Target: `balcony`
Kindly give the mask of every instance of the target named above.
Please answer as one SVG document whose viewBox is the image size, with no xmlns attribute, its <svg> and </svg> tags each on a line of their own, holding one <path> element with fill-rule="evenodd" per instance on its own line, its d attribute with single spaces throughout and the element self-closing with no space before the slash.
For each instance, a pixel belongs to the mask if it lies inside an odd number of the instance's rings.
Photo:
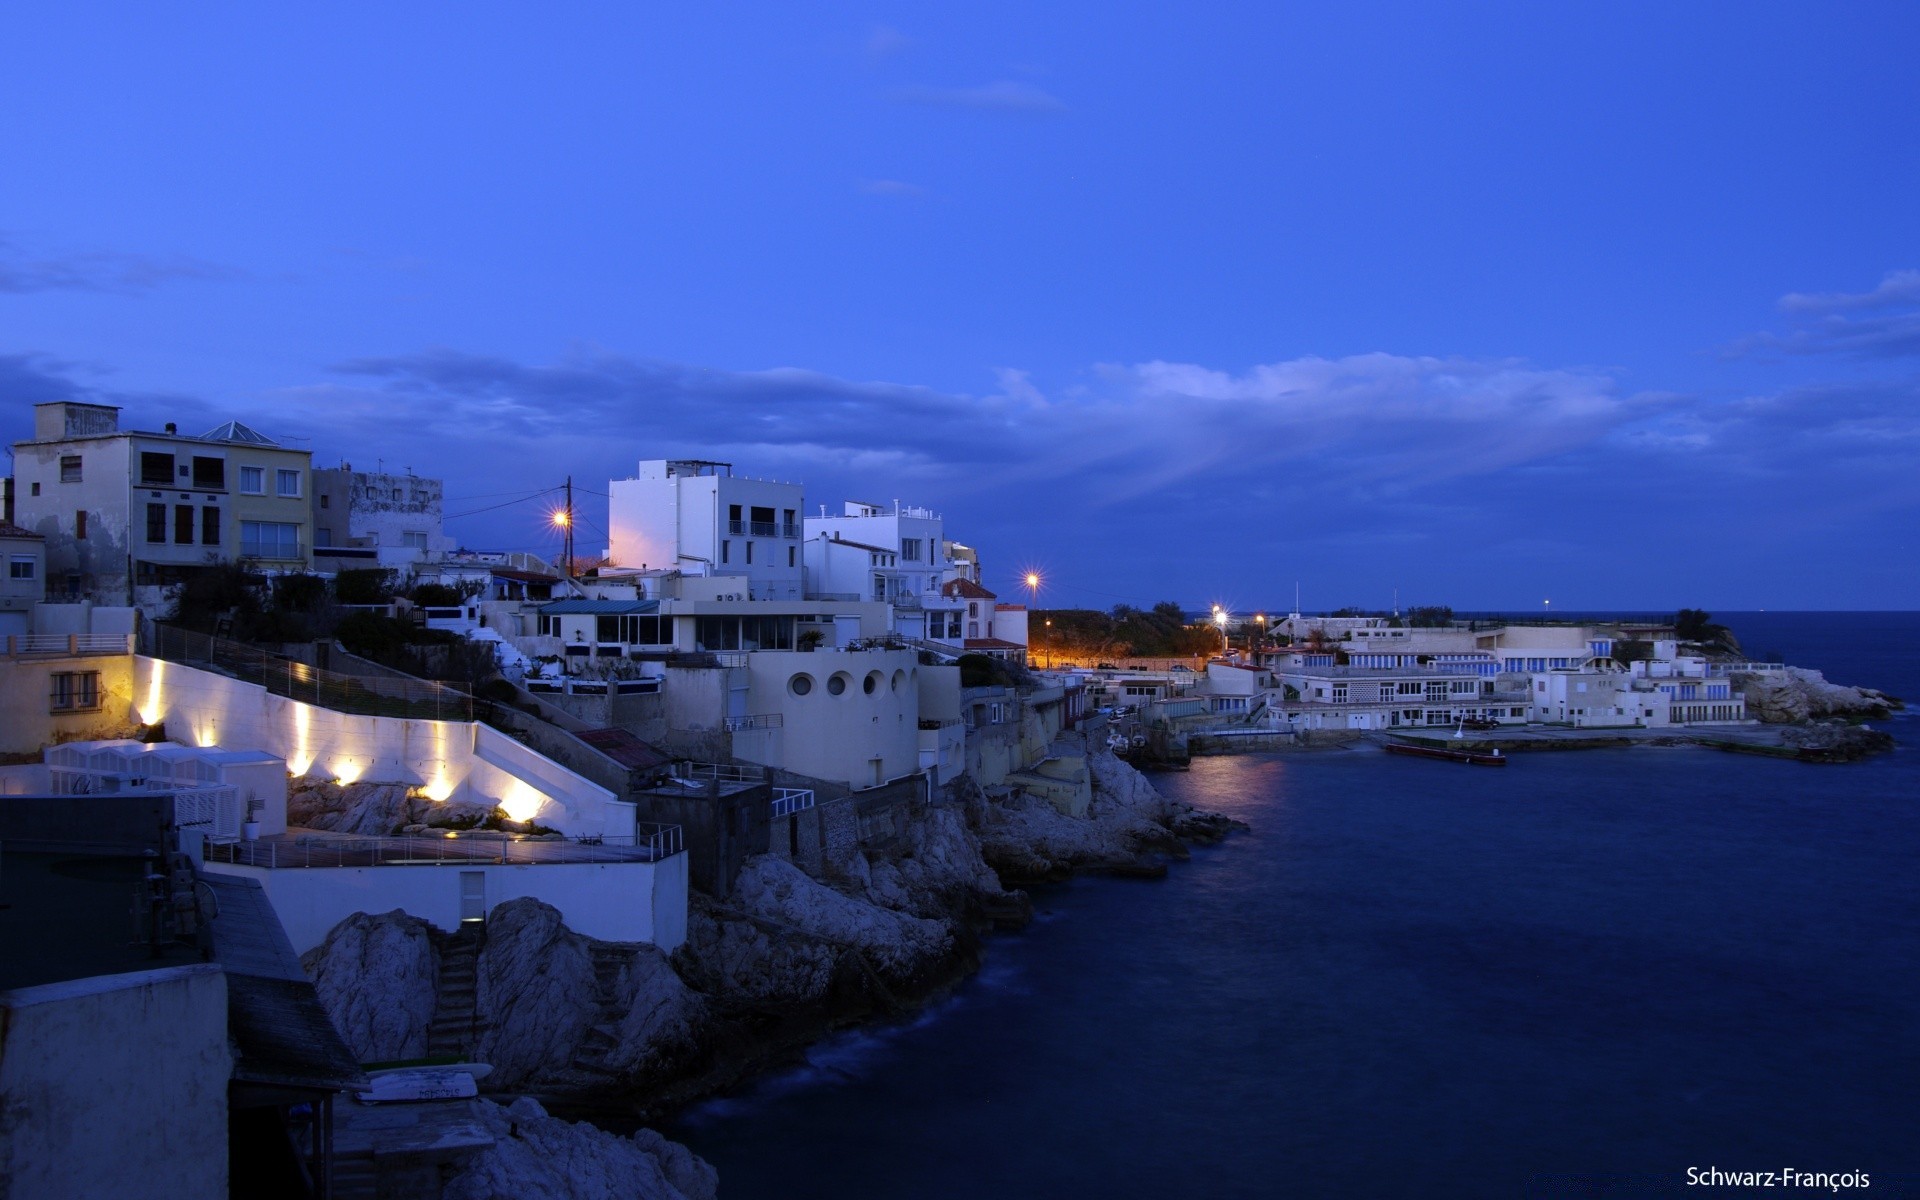
<svg viewBox="0 0 1920 1200">
<path fill-rule="evenodd" d="M 294 561 L 303 559 L 299 540 L 289 541 L 284 540 L 266 541 L 243 540 L 240 549 L 240 557 L 245 558 L 278 561 Z"/>
<path fill-rule="evenodd" d="M 4 647 L 7 658 L 68 658 L 122 655 L 132 653 L 132 635 L 114 634 L 10 634 L 5 636 Z"/>
</svg>

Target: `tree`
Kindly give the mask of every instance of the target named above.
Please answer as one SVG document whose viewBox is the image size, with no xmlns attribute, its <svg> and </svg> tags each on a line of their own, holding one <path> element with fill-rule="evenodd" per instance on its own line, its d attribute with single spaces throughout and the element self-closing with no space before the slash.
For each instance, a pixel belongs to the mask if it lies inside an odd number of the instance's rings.
<svg viewBox="0 0 1920 1200">
<path fill-rule="evenodd" d="M 1682 640 L 1693 641 L 1706 640 L 1710 635 L 1710 631 L 1717 628 L 1711 624 L 1711 614 L 1704 610 L 1682 608 L 1673 619 L 1676 637 Z"/>
<path fill-rule="evenodd" d="M 1410 608 L 1407 612 L 1407 618 L 1410 625 L 1417 628 L 1447 627 L 1453 622 L 1453 611 L 1450 606 L 1421 606 Z"/>
</svg>

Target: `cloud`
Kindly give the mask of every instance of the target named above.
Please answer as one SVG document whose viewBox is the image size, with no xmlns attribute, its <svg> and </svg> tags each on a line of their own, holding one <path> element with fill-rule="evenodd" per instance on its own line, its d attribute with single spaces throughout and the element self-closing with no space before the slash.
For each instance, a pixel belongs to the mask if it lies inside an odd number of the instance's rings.
<svg viewBox="0 0 1920 1200">
<path fill-rule="evenodd" d="M 921 106 L 961 108 L 1011 114 L 1050 115 L 1066 112 L 1067 107 L 1061 100 L 1036 86 L 1018 81 L 1001 80 L 978 86 L 946 89 L 921 87 L 902 89 L 892 93 L 896 102 Z"/>
<path fill-rule="evenodd" d="M 1792 324 L 1788 330 L 1759 332 L 1740 339 L 1724 350 L 1726 357 L 1745 357 L 1776 353 L 1799 355 L 1833 354 L 1862 359 L 1906 358 L 1920 355 L 1920 271 L 1906 270 L 1889 272 L 1875 289 L 1861 293 L 1791 293 L 1779 299 L 1778 306 Z"/>
<path fill-rule="evenodd" d="M 24 294 L 64 290 L 137 295 L 171 282 L 186 280 L 227 280 L 239 276 L 232 269 L 184 257 L 160 257 L 109 251 L 93 251 L 33 257 L 12 240 L 0 234 L 0 294 Z"/>
<path fill-rule="evenodd" d="M 1896 304 L 1920 304 L 1920 270 L 1890 271 L 1874 290 L 1864 293 L 1788 293 L 1777 302 L 1782 311 L 1793 313 L 1824 313 L 1876 308 Z"/>
<path fill-rule="evenodd" d="M 1584 572 L 1631 603 L 1694 601 L 1786 554 L 1805 557 L 1807 578 L 1846 579 L 1855 562 L 1886 562 L 1884 588 L 1902 587 L 1920 502 L 1920 386 L 1911 381 L 1805 387 L 1729 399 L 1624 390 L 1609 372 L 1497 359 L 1370 354 L 1289 359 L 1237 369 L 1163 360 L 1099 365 L 1054 382 L 1012 366 L 993 370 L 978 393 L 845 377 L 794 367 L 741 371 L 630 357 L 587 346 L 545 363 L 445 348 L 341 362 L 324 377 L 227 407 L 191 397 L 108 393 L 83 383 L 83 369 L 35 355 L 0 357 L 0 401 L 79 396 L 127 405 L 129 427 L 208 428 L 231 415 L 298 446 L 310 438 L 318 464 L 383 462 L 447 480 L 449 511 L 476 510 L 450 528 L 467 545 L 551 551 L 539 505 L 492 498 L 575 480 L 590 544 L 603 532 L 605 480 L 631 477 L 640 459 L 691 457 L 732 462 L 742 474 L 803 483 L 811 507 L 853 496 L 898 497 L 944 510 L 950 535 L 987 551 L 990 572 L 1028 560 L 1098 590 L 1077 600 L 1203 599 L 1218 579 L 1246 579 L 1249 593 L 1276 579 L 1385 582 L 1438 602 L 1464 603 Z M 1350 590 L 1325 602 L 1387 602 Z"/>
<path fill-rule="evenodd" d="M 872 179 L 860 181 L 859 187 L 862 192 L 871 195 L 898 198 L 915 198 L 927 195 L 927 189 L 919 185 L 893 179 Z"/>
</svg>

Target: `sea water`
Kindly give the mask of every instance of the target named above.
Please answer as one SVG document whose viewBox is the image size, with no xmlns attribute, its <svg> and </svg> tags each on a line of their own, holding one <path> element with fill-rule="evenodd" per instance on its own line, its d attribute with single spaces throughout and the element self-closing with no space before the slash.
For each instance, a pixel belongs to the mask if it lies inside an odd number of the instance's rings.
<svg viewBox="0 0 1920 1200">
<path fill-rule="evenodd" d="M 1171 796 L 1243 819 L 1252 828 L 1153 882 L 1085 879 L 1036 891 L 1037 920 L 1024 931 L 991 939 L 984 970 L 952 998 L 910 1021 L 828 1039 L 800 1065 L 688 1112 L 673 1131 L 719 1167 L 723 1197 L 1170 1197 L 1692 1194 L 1686 1169 L 1868 1172 L 1874 1196 L 1902 1194 L 1920 1175 L 1920 721 L 1909 715 L 1886 722 L 1901 748 L 1857 765 L 1815 766 L 1687 748 L 1523 754 L 1501 771 L 1353 750 L 1211 758 L 1153 781 Z M 1920 701 L 1920 614 L 1739 614 L 1725 618 L 1748 648 Z"/>
</svg>

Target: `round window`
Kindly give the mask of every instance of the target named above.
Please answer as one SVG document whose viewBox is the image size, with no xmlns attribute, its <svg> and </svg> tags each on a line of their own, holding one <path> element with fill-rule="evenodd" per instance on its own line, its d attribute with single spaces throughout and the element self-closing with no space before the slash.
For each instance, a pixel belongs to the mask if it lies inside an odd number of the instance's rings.
<svg viewBox="0 0 1920 1200">
<path fill-rule="evenodd" d="M 791 677 L 789 683 L 789 691 L 796 696 L 806 696 L 813 690 L 814 682 L 810 675 L 802 673 Z"/>
<path fill-rule="evenodd" d="M 876 671 L 868 673 L 863 682 L 863 691 L 869 695 L 874 694 L 877 690 L 882 679 L 881 673 Z"/>
<path fill-rule="evenodd" d="M 844 693 L 849 681 L 849 676 L 844 673 L 838 673 L 829 678 L 827 688 L 830 694 L 838 696 Z"/>
<path fill-rule="evenodd" d="M 896 670 L 893 674 L 890 687 L 893 692 L 899 692 L 905 680 L 905 675 L 903 671 Z"/>
</svg>

